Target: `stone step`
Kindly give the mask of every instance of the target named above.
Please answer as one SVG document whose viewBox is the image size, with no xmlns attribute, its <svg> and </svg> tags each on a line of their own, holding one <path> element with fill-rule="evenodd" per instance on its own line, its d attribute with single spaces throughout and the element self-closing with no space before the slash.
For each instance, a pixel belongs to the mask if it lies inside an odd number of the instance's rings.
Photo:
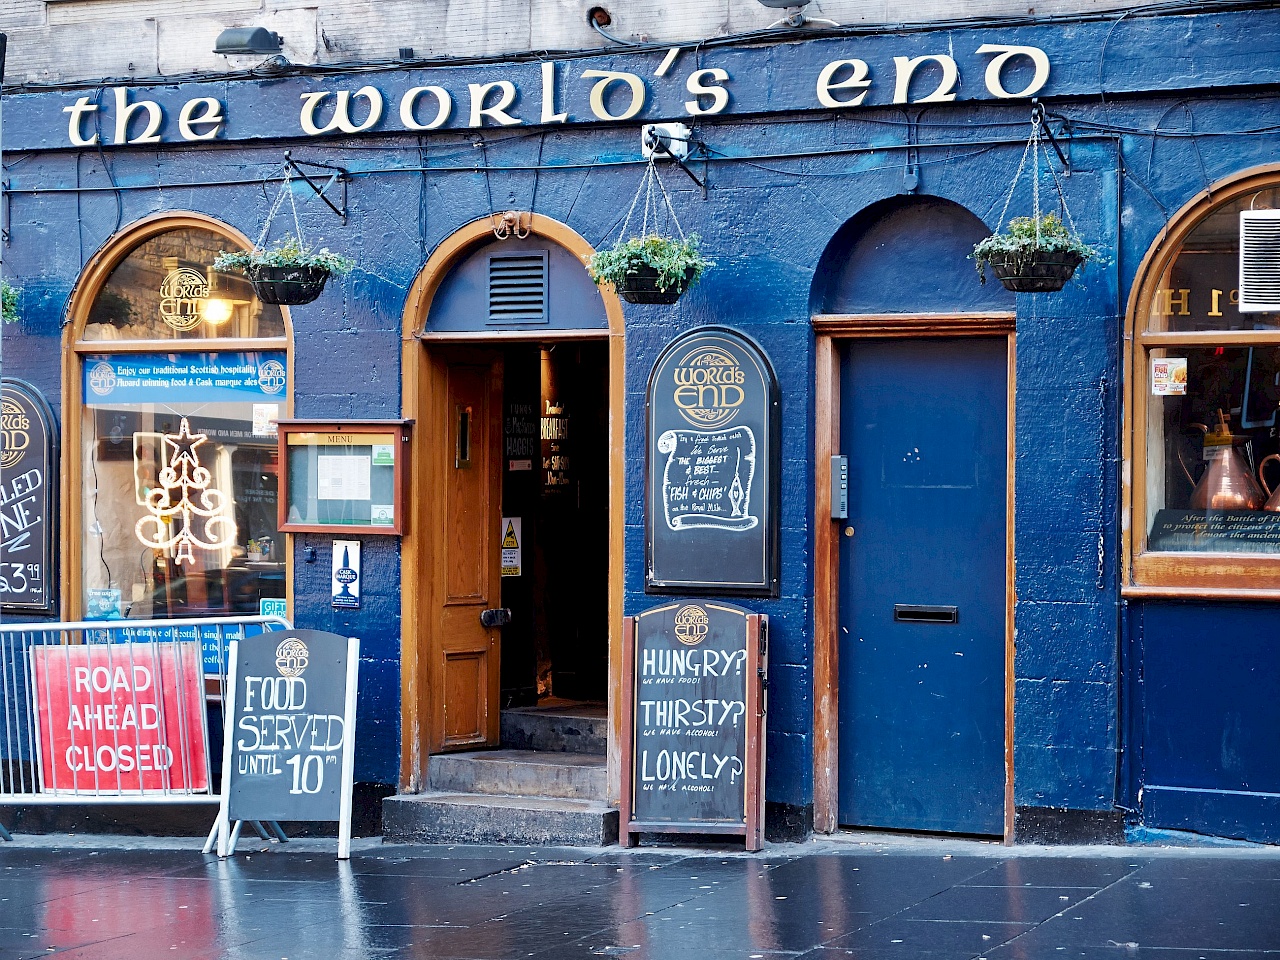
<svg viewBox="0 0 1280 960">
<path fill-rule="evenodd" d="M 503 746 L 515 749 L 605 755 L 608 723 L 606 705 L 585 703 L 540 707 L 511 708 L 501 711 L 501 742 Z"/>
<path fill-rule="evenodd" d="M 590 754 L 500 749 L 472 752 L 432 755 L 428 765 L 428 786 L 430 790 L 443 792 L 603 801 L 607 796 L 606 763 L 604 756 Z"/>
<path fill-rule="evenodd" d="M 618 833 L 618 811 L 598 801 L 528 797 L 515 797 L 445 792 L 387 797 L 383 802 L 383 841 L 391 843 L 495 843 L 529 845 L 605 846 L 616 842 Z"/>
</svg>

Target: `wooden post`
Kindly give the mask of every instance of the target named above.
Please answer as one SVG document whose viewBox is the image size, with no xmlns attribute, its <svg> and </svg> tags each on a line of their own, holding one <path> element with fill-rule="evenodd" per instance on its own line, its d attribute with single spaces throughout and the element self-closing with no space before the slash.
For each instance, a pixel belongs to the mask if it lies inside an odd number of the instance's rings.
<svg viewBox="0 0 1280 960">
<path fill-rule="evenodd" d="M 621 790 L 619 802 L 619 844 L 624 847 L 635 846 L 635 836 L 629 828 L 632 817 L 632 801 L 634 758 L 634 691 L 635 669 L 635 618 L 627 617 L 624 621 L 623 637 L 621 703 L 622 731 L 620 740 L 621 770 Z"/>
</svg>

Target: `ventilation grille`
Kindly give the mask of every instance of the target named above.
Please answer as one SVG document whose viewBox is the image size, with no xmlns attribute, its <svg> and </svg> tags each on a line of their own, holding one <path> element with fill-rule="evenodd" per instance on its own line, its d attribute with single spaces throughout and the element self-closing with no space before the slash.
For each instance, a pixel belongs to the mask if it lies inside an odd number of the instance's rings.
<svg viewBox="0 0 1280 960">
<path fill-rule="evenodd" d="M 1255 210 L 1240 212 L 1240 255 L 1239 310 L 1243 312 L 1280 312 L 1280 210 Z"/>
<path fill-rule="evenodd" d="M 547 323 L 548 277 L 548 251 L 539 251 L 530 253 L 511 255 L 491 255 L 489 261 L 488 324 L 520 324 Z"/>
</svg>

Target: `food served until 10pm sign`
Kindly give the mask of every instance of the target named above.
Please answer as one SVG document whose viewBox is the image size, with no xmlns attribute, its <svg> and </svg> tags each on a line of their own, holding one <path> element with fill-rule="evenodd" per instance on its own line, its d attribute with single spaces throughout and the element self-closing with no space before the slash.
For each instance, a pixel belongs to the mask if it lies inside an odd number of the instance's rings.
<svg viewBox="0 0 1280 960">
<path fill-rule="evenodd" d="M 225 780 L 220 820 L 219 855 L 224 857 L 230 851 L 229 826 L 232 820 L 339 821 L 339 859 L 349 855 L 352 780 L 354 765 L 355 702 L 360 641 L 317 630 L 275 631 L 232 643 L 226 705 L 224 760 Z"/>
</svg>

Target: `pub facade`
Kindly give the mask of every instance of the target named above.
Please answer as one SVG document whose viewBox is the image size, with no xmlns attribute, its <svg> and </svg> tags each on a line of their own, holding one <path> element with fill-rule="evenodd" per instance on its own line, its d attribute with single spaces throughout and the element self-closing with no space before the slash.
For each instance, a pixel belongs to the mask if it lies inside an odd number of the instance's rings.
<svg viewBox="0 0 1280 960">
<path fill-rule="evenodd" d="M 1280 302 L 1241 289 L 1242 236 L 1249 270 L 1280 272 L 1280 238 L 1264 232 L 1280 201 L 1280 7 L 1231 4 L 1191 11 L 910 27 L 790 31 L 685 45 L 132 83 L 12 88 L 5 93 L 4 277 L 19 290 L 17 319 L 3 327 L 3 376 L 47 402 L 60 440 L 46 482 L 55 488 L 43 607 L 7 600 L 6 621 L 220 616 L 282 609 L 294 625 L 362 639 L 355 778 L 383 802 L 388 837 L 573 839 L 529 811 L 548 810 L 606 840 L 623 781 L 623 620 L 663 602 L 723 600 L 768 618 L 765 831 L 772 840 L 855 827 L 1044 841 L 1121 841 L 1155 829 L 1280 842 L 1280 655 L 1280 530 L 1270 492 L 1280 483 Z M 1098 252 L 1059 293 L 1013 293 L 974 270 L 974 244 L 1039 208 L 1056 212 Z M 672 304 L 632 304 L 587 271 L 594 252 L 652 231 L 697 235 L 712 266 Z M 292 236 L 355 261 L 310 303 L 276 305 L 217 257 Z M 776 389 L 776 431 L 734 420 L 733 369 L 749 354 Z M 5 452 L 5 571 L 25 563 L 16 507 L 29 491 Z M 699 329 L 747 347 L 678 356 L 664 351 Z M 466 763 L 507 762 L 502 790 Z M 689 436 L 724 428 L 705 464 Z M 693 394 L 655 395 L 667 366 Z M 724 480 L 680 487 L 671 464 Z M 359 556 L 359 604 L 338 583 Z M 682 124 L 656 152 L 647 124 Z M 687 504 L 698 496 L 732 505 L 722 516 Z M 190 484 L 162 477 L 185 457 Z M 554 716 L 553 744 L 529 731 Z M 663 406 L 679 429 L 654 429 Z"/>
</svg>

